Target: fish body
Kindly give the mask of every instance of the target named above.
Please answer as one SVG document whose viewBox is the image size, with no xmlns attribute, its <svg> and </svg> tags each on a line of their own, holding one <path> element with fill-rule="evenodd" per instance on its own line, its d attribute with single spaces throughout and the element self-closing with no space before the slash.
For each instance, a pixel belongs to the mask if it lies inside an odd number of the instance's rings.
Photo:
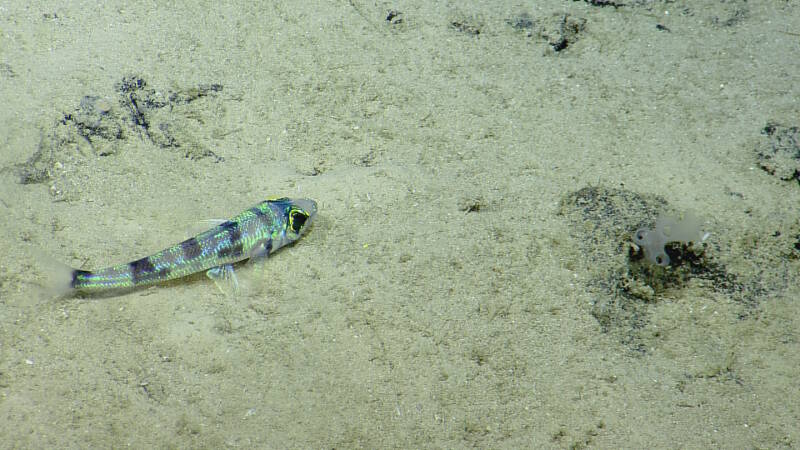
<svg viewBox="0 0 800 450">
<path fill-rule="evenodd" d="M 92 271 L 70 269 L 68 292 L 78 292 L 93 293 L 141 287 L 183 277 L 203 271 L 222 289 L 223 282 L 227 281 L 236 289 L 238 285 L 231 264 L 248 259 L 263 258 L 280 248 L 299 239 L 310 226 L 317 210 L 316 202 L 309 199 L 280 198 L 264 201 L 206 231 L 152 255 L 130 262 Z"/>
</svg>

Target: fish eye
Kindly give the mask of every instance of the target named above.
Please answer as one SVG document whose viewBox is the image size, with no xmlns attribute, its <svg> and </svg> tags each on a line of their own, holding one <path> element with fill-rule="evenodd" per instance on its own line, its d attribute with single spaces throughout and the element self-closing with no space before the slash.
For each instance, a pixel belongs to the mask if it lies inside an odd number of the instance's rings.
<svg viewBox="0 0 800 450">
<path fill-rule="evenodd" d="M 309 217 L 308 213 L 298 210 L 292 210 L 289 215 L 289 226 L 293 232 L 299 234 L 306 222 Z"/>
</svg>

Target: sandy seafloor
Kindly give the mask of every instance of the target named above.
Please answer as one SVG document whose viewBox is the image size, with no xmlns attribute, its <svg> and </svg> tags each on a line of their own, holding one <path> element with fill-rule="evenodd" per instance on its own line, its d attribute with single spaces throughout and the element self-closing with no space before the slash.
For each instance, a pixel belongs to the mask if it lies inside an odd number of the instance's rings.
<svg viewBox="0 0 800 450">
<path fill-rule="evenodd" d="M 624 7 L 569 1 L 511 2 L 350 1 L 344 2 L 84 2 L 1 2 L 0 15 L 0 447 L 5 448 L 621 448 L 797 448 L 800 443 L 800 187 L 795 170 L 800 169 L 800 4 L 796 1 L 623 1 Z M 262 264 L 237 269 L 245 288 L 239 296 L 224 296 L 202 275 L 113 297 L 47 298 L 42 288 L 46 275 L 32 248 L 86 270 L 133 260 L 180 241 L 203 219 L 225 218 L 271 196 L 311 197 L 321 206 L 310 234 Z M 637 259 L 630 242 L 635 229 L 653 224 L 658 213 L 701 215 L 711 236 L 680 266 L 662 270 Z"/>
</svg>

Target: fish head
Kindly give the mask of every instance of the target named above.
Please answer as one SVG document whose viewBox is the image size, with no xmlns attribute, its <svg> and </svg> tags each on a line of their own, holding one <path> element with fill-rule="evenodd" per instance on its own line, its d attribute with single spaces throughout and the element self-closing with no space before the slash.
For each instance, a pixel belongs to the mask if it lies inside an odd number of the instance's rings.
<svg viewBox="0 0 800 450">
<path fill-rule="evenodd" d="M 282 198 L 269 201 L 272 207 L 282 217 L 284 226 L 280 246 L 289 244 L 297 240 L 310 228 L 317 211 L 317 203 L 311 199 L 299 199 Z"/>
</svg>

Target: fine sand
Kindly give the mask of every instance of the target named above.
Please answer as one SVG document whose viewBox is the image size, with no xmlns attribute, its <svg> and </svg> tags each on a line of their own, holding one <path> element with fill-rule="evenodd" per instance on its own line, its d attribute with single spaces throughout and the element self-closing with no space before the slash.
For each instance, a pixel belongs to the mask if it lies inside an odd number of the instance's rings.
<svg viewBox="0 0 800 450">
<path fill-rule="evenodd" d="M 795 1 L 633 1 L 441 2 L 418 1 L 274 2 L 22 2 L 0 2 L 0 448 L 791 448 L 800 446 L 800 61 L 800 5 Z M 134 260 L 183 240 L 211 219 L 224 219 L 275 195 L 316 199 L 320 209 L 310 233 L 263 263 L 237 267 L 242 294 L 223 296 L 203 274 L 115 296 L 53 298 L 46 293 L 48 271 L 41 255 L 86 270 Z M 652 227 L 659 216 L 679 218 L 700 217 L 708 237 L 702 244 L 670 247 L 679 264 L 664 269 L 648 263 L 631 243 L 636 229 Z"/>
</svg>

